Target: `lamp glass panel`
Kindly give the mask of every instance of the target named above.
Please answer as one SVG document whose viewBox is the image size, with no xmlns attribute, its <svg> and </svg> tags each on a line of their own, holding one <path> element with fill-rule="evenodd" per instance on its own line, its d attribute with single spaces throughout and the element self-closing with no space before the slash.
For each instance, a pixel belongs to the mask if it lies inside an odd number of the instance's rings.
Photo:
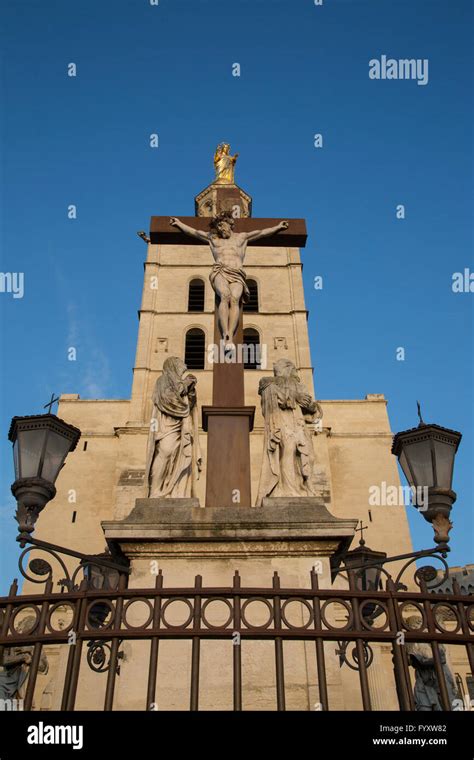
<svg viewBox="0 0 474 760">
<path fill-rule="evenodd" d="M 14 443 L 13 448 L 14 463 L 15 475 L 15 479 L 19 479 L 20 477 L 20 473 L 19 450 L 19 445 L 18 438 L 17 438 Z"/>
<path fill-rule="evenodd" d="M 365 570 L 366 576 L 366 590 L 371 591 L 377 590 L 378 586 L 378 582 L 380 574 L 380 569 L 376 567 L 372 567 Z"/>
<path fill-rule="evenodd" d="M 409 444 L 405 444 L 404 449 L 404 453 L 413 473 L 415 483 L 409 482 L 416 487 L 430 487 L 434 485 L 433 471 L 431 453 L 431 441 L 430 439 Z"/>
<path fill-rule="evenodd" d="M 48 438 L 43 466 L 41 476 L 50 482 L 54 483 L 58 475 L 60 469 L 69 451 L 71 442 L 70 439 L 50 430 L 48 434 Z"/>
<path fill-rule="evenodd" d="M 37 477 L 45 436 L 47 431 L 44 429 L 36 429 L 34 430 L 23 430 L 18 432 L 17 443 L 17 455 L 19 450 L 20 469 L 19 476 L 21 478 Z"/>
<path fill-rule="evenodd" d="M 451 444 L 436 440 L 434 442 L 434 446 L 436 462 L 437 486 L 443 488 L 450 489 L 452 484 L 452 477 L 455 452 L 455 447 Z"/>
<path fill-rule="evenodd" d="M 399 455 L 399 461 L 405 476 L 410 486 L 413 486 L 414 484 L 413 478 L 409 467 L 406 458 L 404 448 Z"/>
</svg>

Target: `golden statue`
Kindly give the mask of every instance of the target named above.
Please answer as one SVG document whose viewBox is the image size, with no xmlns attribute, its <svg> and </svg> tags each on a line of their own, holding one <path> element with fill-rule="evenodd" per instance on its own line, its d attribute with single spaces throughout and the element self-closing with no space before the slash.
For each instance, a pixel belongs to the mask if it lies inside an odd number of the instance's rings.
<svg viewBox="0 0 474 760">
<path fill-rule="evenodd" d="M 237 153 L 233 156 L 230 155 L 230 145 L 226 143 L 222 143 L 217 146 L 214 157 L 214 164 L 216 175 L 214 182 L 216 184 L 234 184 L 234 178 L 235 164 L 239 154 Z"/>
</svg>

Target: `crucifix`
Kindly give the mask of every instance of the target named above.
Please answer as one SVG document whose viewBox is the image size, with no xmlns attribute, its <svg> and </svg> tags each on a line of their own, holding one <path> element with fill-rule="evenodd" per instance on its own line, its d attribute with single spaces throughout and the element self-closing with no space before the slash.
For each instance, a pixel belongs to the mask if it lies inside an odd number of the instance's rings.
<svg viewBox="0 0 474 760">
<path fill-rule="evenodd" d="M 209 244 L 215 262 L 212 268 L 209 279 L 218 299 L 218 322 L 226 353 L 235 349 L 232 341 L 238 327 L 242 302 L 248 301 L 249 291 L 246 282 L 246 274 L 243 267 L 247 245 L 252 242 L 288 229 L 288 221 L 281 221 L 276 225 L 262 229 L 255 229 L 248 232 L 234 232 L 235 219 L 230 211 L 224 211 L 211 220 L 208 232 L 189 226 L 173 216 L 170 220 L 170 225 L 178 228 L 187 235 Z"/>
<path fill-rule="evenodd" d="M 362 547 L 365 543 L 365 541 L 363 538 L 363 531 L 369 528 L 367 527 L 369 526 L 363 526 L 363 523 L 361 519 L 360 521 L 360 527 L 355 528 L 355 532 L 359 532 L 362 534 L 361 535 L 359 543 Z"/>
<path fill-rule="evenodd" d="M 52 393 L 51 398 L 51 400 L 42 408 L 47 409 L 48 409 L 48 414 L 49 414 L 53 413 L 51 412 L 52 406 L 60 400 L 59 397 L 54 398 L 54 393 Z"/>
</svg>

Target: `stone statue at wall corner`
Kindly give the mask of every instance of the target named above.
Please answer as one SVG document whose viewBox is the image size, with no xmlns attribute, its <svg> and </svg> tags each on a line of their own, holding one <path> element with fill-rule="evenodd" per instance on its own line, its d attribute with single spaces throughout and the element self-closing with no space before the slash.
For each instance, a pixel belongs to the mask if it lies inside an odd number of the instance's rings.
<svg viewBox="0 0 474 760">
<path fill-rule="evenodd" d="M 314 433 L 314 424 L 323 418 L 320 404 L 314 400 L 305 385 L 301 382 L 294 364 L 291 360 L 282 358 L 273 364 L 273 376 L 261 378 L 259 385 L 259 391 L 264 422 L 264 447 L 256 506 L 261 506 L 263 499 L 267 497 L 310 497 L 319 495 L 321 485 L 318 474 L 321 470 L 316 466 L 312 440 Z"/>
<path fill-rule="evenodd" d="M 415 671 L 415 681 L 413 695 L 416 711 L 443 711 L 441 693 L 436 671 L 433 652 L 430 644 L 426 642 L 416 642 L 405 645 L 409 663 Z M 453 706 L 458 695 L 454 678 L 448 664 L 445 646 L 440 643 L 439 648 L 440 660 L 450 704 Z M 411 615 L 406 622 L 408 630 L 419 630 L 422 626 L 421 618 L 417 615 Z"/>
<path fill-rule="evenodd" d="M 34 649 L 34 645 L 24 645 L 18 642 L 13 646 L 5 648 L 0 669 L 0 710 L 10 709 L 5 706 L 12 700 L 24 700 L 28 683 L 29 671 L 32 661 Z M 16 633 L 26 635 L 34 633 L 37 626 L 37 621 L 34 615 L 28 615 L 17 624 Z M 43 650 L 38 665 L 38 674 L 47 675 L 49 668 L 48 658 Z M 35 705 L 33 701 L 33 710 Z"/>
<path fill-rule="evenodd" d="M 196 497 L 196 486 L 202 467 L 202 460 L 199 442 L 198 425 L 198 411 L 196 386 L 197 380 L 194 375 L 188 374 L 185 362 L 178 357 L 170 357 L 165 360 L 161 376 L 157 379 L 152 397 L 153 405 L 148 438 L 144 481 L 148 498 L 185 498 Z"/>
</svg>

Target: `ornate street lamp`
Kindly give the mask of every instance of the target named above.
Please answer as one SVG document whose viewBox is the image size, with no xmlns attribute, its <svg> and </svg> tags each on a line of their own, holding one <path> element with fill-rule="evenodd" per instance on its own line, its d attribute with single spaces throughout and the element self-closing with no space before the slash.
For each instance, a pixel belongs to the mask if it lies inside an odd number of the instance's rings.
<svg viewBox="0 0 474 760">
<path fill-rule="evenodd" d="M 349 571 L 353 571 L 355 580 L 356 589 L 359 591 L 377 591 L 380 586 L 380 578 L 383 564 L 387 557 L 386 553 L 373 550 L 366 546 L 364 539 L 361 537 L 358 547 L 346 553 L 344 560 L 345 568 Z"/>
<path fill-rule="evenodd" d="M 74 451 L 82 431 L 49 412 L 48 414 L 19 417 L 13 417 L 9 432 L 9 439 L 13 444 L 15 479 L 11 489 L 17 501 L 16 519 L 19 525 L 17 540 L 22 548 L 31 544 L 20 556 L 19 566 L 23 576 L 33 581 L 31 576 L 26 574 L 22 566 L 23 557 L 33 548 L 44 551 L 58 561 L 66 577 L 59 581 L 60 585 L 70 590 L 76 589 L 76 576 L 79 569 L 83 571 L 88 588 L 116 589 L 121 575 L 130 573 L 129 563 L 117 547 L 100 555 L 87 555 L 68 548 L 45 542 L 32 536 L 38 516 L 45 506 L 56 494 L 55 482 L 69 452 Z M 50 564 L 43 559 L 34 558 L 29 564 L 29 570 L 35 575 L 44 576 L 50 581 L 53 572 Z M 80 559 L 80 564 L 71 577 L 67 567 L 60 557 L 61 554 Z M 49 407 L 57 400 L 53 394 Z"/>
<path fill-rule="evenodd" d="M 387 553 L 373 550 L 367 546 L 363 537 L 363 532 L 366 528 L 360 521 L 360 527 L 356 529 L 361 532 L 361 537 L 359 541 L 359 546 L 344 555 L 344 570 L 352 572 L 356 590 L 359 591 L 369 592 L 378 591 L 380 587 L 380 579 L 384 562 L 387 560 Z M 368 621 L 373 619 L 383 612 L 379 605 L 365 603 L 363 611 L 363 617 Z"/>
<path fill-rule="evenodd" d="M 65 422 L 52 414 L 13 417 L 9 432 L 9 440 L 13 442 L 15 477 L 11 490 L 17 501 L 16 519 L 19 523 L 20 533 L 27 534 L 33 533 L 38 516 L 47 503 L 56 495 L 55 482 L 68 453 L 74 450 L 81 434 L 79 429 Z"/>
<path fill-rule="evenodd" d="M 393 440 L 392 453 L 397 456 L 408 483 L 419 494 L 421 488 L 427 488 L 428 503 L 414 503 L 418 510 L 433 527 L 435 535 L 434 539 L 440 551 L 445 552 L 449 551 L 449 531 L 452 526 L 449 518 L 451 509 L 457 495 L 452 489 L 453 470 L 455 455 L 462 437 L 462 433 L 433 424 L 424 424 L 419 409 L 420 423 L 417 428 L 410 429 L 396 434 Z M 419 502 L 419 498 L 413 501 Z"/>
</svg>

